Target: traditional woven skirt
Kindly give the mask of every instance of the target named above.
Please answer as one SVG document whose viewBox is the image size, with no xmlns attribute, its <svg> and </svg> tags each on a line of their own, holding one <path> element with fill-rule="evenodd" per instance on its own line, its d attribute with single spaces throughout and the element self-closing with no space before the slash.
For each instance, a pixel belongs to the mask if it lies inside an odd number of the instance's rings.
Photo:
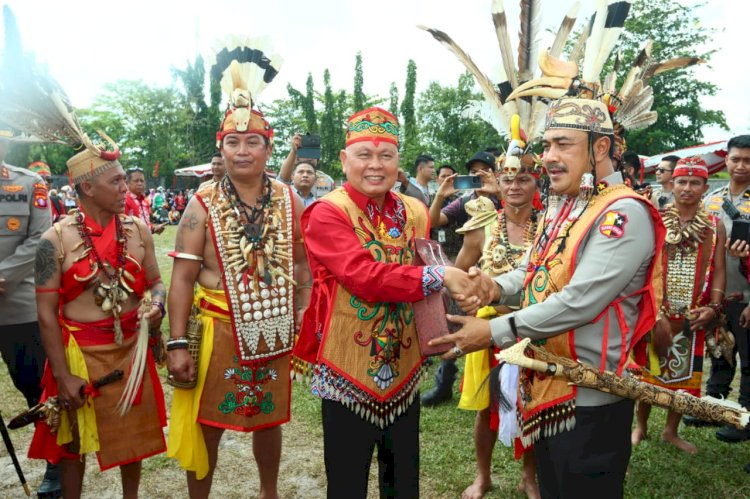
<svg viewBox="0 0 750 499">
<path fill-rule="evenodd" d="M 672 390 L 683 390 L 697 397 L 701 396 L 701 387 L 704 355 L 705 329 L 688 335 L 681 331 L 673 336 L 673 342 L 666 357 L 657 357 L 650 343 L 647 347 L 649 364 L 646 369 L 643 369 L 642 380 L 652 384 Z"/>
<path fill-rule="evenodd" d="M 291 388 L 291 352 L 276 358 L 245 365 L 239 363 L 236 351 L 236 341 L 232 327 L 224 292 L 199 288 L 196 298 L 203 329 L 196 387 L 192 389 L 175 389 L 171 412 L 168 455 L 177 458 L 184 469 L 195 472 L 199 480 L 207 473 L 208 465 L 205 445 L 200 428 L 201 424 L 214 427 L 246 432 L 272 427 L 288 422 L 290 418 Z"/>
<path fill-rule="evenodd" d="M 140 461 L 145 458 L 166 451 L 166 446 L 162 429 L 166 424 L 164 397 L 150 350 L 140 393 L 134 404 L 127 413 L 121 416 L 116 407 L 125 386 L 130 369 L 131 355 L 136 339 L 136 310 L 121 318 L 125 338 L 122 347 L 114 342 L 113 321 L 109 319 L 91 323 L 79 323 L 63 319 L 63 334 L 68 365 L 71 373 L 90 382 L 100 378 L 116 369 L 122 370 L 126 375 L 122 380 L 103 386 L 79 409 L 74 412 L 62 412 L 58 434 L 53 434 L 45 422 L 38 423 L 29 451 L 29 457 L 45 459 L 56 464 L 61 458 L 79 459 L 81 455 L 95 451 L 101 470 Z M 41 401 L 58 394 L 58 388 L 47 364 L 42 382 L 44 390 Z M 76 425 L 70 424 L 74 417 Z"/>
</svg>

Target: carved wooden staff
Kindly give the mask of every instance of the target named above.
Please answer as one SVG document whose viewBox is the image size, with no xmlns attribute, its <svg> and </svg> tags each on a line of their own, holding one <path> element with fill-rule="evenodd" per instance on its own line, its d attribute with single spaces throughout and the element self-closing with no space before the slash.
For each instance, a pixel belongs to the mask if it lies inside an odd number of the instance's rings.
<svg viewBox="0 0 750 499">
<path fill-rule="evenodd" d="M 526 338 L 512 346 L 501 350 L 497 357 L 500 362 L 506 362 L 544 373 L 548 376 L 566 377 L 572 384 L 609 393 L 626 398 L 672 410 L 682 414 L 688 414 L 705 421 L 730 424 L 740 429 L 744 429 L 750 421 L 750 413 L 738 404 L 725 400 L 708 397 L 699 398 L 684 392 L 670 390 L 643 382 L 633 377 L 621 377 L 610 371 L 601 371 L 576 361 L 555 355 L 541 347 L 530 344 L 530 339 Z M 533 352 L 534 358 L 526 356 L 526 349 Z"/>
</svg>

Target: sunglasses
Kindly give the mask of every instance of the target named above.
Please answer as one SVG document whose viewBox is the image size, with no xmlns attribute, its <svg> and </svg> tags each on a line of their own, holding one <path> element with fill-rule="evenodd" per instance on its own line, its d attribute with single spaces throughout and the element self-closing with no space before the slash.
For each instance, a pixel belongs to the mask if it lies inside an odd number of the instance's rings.
<svg viewBox="0 0 750 499">
<path fill-rule="evenodd" d="M 672 171 L 671 169 L 663 168 L 656 168 L 655 171 L 657 173 L 671 172 Z"/>
<path fill-rule="evenodd" d="M 143 172 L 145 171 L 142 168 L 138 167 L 131 167 L 126 170 L 126 173 Z"/>
</svg>

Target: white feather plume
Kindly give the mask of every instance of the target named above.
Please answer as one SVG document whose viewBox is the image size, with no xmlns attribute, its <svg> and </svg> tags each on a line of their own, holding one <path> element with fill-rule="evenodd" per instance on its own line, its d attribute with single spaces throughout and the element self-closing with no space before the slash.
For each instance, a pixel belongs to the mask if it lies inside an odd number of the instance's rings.
<svg viewBox="0 0 750 499">
<path fill-rule="evenodd" d="M 585 82 L 598 82 L 600 71 L 595 71 L 596 63 L 604 34 L 604 28 L 607 15 L 607 0 L 596 0 L 597 7 L 591 31 L 587 39 L 584 52 L 584 56 L 582 72 L 582 80 Z"/>
<path fill-rule="evenodd" d="M 207 57 L 207 64 L 211 69 L 212 78 L 221 75 L 221 87 L 225 94 L 231 96 L 235 89 L 244 88 L 250 93 L 253 102 L 257 102 L 258 97 L 280 70 L 283 60 L 280 55 L 273 52 L 272 43 L 268 37 L 252 37 L 229 36 L 217 44 L 213 53 Z"/>
</svg>

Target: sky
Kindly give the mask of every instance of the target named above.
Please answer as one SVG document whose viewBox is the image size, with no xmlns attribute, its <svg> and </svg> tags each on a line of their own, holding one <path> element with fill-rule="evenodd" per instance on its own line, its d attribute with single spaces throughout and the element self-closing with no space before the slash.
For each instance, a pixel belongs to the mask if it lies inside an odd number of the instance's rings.
<svg viewBox="0 0 750 499">
<path fill-rule="evenodd" d="M 390 85 L 395 81 L 403 97 L 407 62 L 413 58 L 417 65 L 417 91 L 426 88 L 430 81 L 455 85 L 464 67 L 428 34 L 415 26 L 424 25 L 445 31 L 468 52 L 483 71 L 490 74 L 501 62 L 490 14 L 491 0 L 380 0 L 376 2 L 349 0 L 238 0 L 184 1 L 130 0 L 126 2 L 106 0 L 5 0 L 16 16 L 25 49 L 35 53 L 39 61 L 44 61 L 77 107 L 89 106 L 104 84 L 123 79 L 142 80 L 150 85 L 166 86 L 173 83 L 172 68 L 182 68 L 199 53 L 206 57 L 226 35 L 269 36 L 284 62 L 278 76 L 258 99 L 261 103 L 287 97 L 287 83 L 303 91 L 308 73 L 313 74 L 316 90 L 323 90 L 323 70 L 330 69 L 333 87 L 352 90 L 355 54 L 362 51 L 364 70 L 364 92 L 387 98 Z M 713 128 L 704 130 L 706 141 L 719 140 L 750 131 L 750 116 L 743 91 L 750 80 L 750 65 L 741 62 L 746 58 L 744 40 L 750 3 L 730 0 L 712 0 L 696 12 L 705 26 L 720 29 L 710 46 L 718 50 L 710 64 L 696 69 L 697 76 L 714 79 L 719 87 L 719 95 L 704 100 L 705 106 L 725 111 L 730 131 Z M 556 30 L 572 1 L 541 0 L 544 8 L 542 26 Z M 505 1 L 513 41 L 517 40 L 518 1 Z M 579 24 L 593 12 L 595 0 L 581 0 Z M 542 46 L 550 45 L 552 34 L 543 35 Z"/>
</svg>

